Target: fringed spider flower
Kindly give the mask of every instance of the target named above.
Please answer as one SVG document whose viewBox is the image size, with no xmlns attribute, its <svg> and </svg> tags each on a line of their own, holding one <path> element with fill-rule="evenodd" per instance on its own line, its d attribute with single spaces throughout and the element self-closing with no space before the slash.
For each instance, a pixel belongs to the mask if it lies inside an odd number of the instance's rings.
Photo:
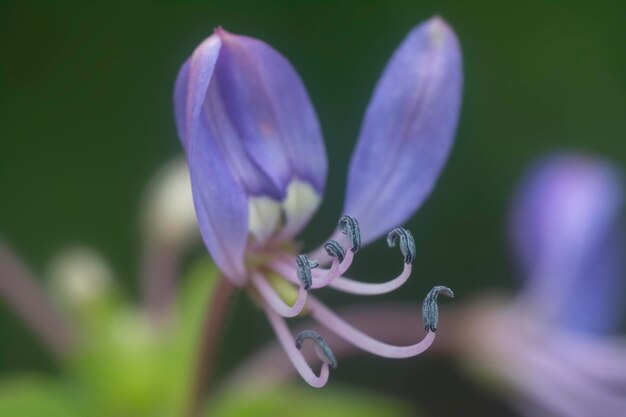
<svg viewBox="0 0 626 417">
<path fill-rule="evenodd" d="M 310 99 L 296 71 L 284 57 L 264 42 L 220 29 L 198 46 L 182 67 L 176 81 L 174 97 L 177 128 L 187 158 L 196 213 L 203 240 L 223 276 L 239 287 L 247 289 L 265 312 L 288 357 L 302 377 L 315 388 L 327 384 L 329 368 L 337 366 L 332 349 L 317 332 L 307 331 L 293 338 L 284 318 L 308 314 L 334 333 L 366 351 L 388 358 L 405 358 L 420 354 L 432 344 L 437 326 L 437 295 L 453 296 L 447 287 L 434 287 L 424 302 L 424 326 L 427 332 L 425 339 L 410 346 L 393 346 L 374 339 L 350 325 L 311 294 L 324 286 L 349 293 L 365 295 L 383 294 L 399 288 L 410 276 L 416 249 L 410 232 L 400 227 L 428 197 L 452 147 L 461 102 L 462 68 L 460 48 L 454 32 L 441 18 L 435 17 L 412 30 L 390 59 L 369 103 L 349 169 L 346 200 L 336 233 L 318 249 L 308 254 L 298 254 L 294 238 L 303 228 L 321 203 L 327 172 L 327 161 L 320 127 Z M 371 284 L 344 276 L 360 247 L 387 233 L 389 247 L 399 246 L 403 259 L 403 272 L 385 283 Z M 319 376 L 310 368 L 299 349 L 311 341 L 323 363 Z M 294 293 L 291 301 L 284 291 L 286 285 Z"/>
</svg>

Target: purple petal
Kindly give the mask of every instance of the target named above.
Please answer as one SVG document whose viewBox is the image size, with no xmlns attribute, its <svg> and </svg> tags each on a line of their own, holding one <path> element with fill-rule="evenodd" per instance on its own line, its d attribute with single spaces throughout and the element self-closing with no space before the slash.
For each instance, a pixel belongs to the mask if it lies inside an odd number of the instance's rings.
<svg viewBox="0 0 626 417">
<path fill-rule="evenodd" d="M 176 82 L 174 97 L 177 127 L 187 154 L 195 208 L 203 240 L 219 268 L 232 280 L 239 282 L 244 275 L 243 258 L 247 237 L 247 197 L 244 189 L 234 176 L 215 140 L 208 134 L 202 113 L 207 90 L 212 77 L 221 46 L 220 38 L 214 35 L 202 43 L 194 52 L 191 58 L 182 67 Z"/>
<path fill-rule="evenodd" d="M 296 72 L 286 59 L 268 45 L 258 40 L 228 33 L 219 28 L 211 38 L 214 44 L 212 48 L 200 46 L 192 60 L 191 66 L 210 66 L 208 77 L 203 79 L 203 84 L 189 83 L 187 63 L 181 68 L 175 90 L 175 102 L 178 130 L 184 144 L 188 142 L 193 127 L 204 140 L 212 140 L 222 152 L 233 174 L 250 195 L 259 196 L 264 195 L 279 201 L 285 199 L 288 184 L 296 178 L 310 183 L 320 195 L 323 191 L 327 169 L 326 155 L 318 121 L 307 93 Z M 204 64 L 195 64 L 203 55 L 207 55 Z M 183 114 L 188 115 L 183 123 Z"/>
<path fill-rule="evenodd" d="M 406 221 L 429 195 L 449 154 L 453 141 L 460 109 L 462 86 L 462 60 L 459 44 L 453 31 L 441 18 L 435 17 L 413 29 L 393 55 L 377 85 L 367 109 L 356 148 L 350 164 L 344 213 L 355 217 L 360 221 L 364 244 Z"/>
<path fill-rule="evenodd" d="M 184 63 L 180 69 L 175 83 L 174 98 L 174 107 L 176 127 L 179 138 L 184 148 L 186 148 L 186 115 L 189 86 L 189 77 L 190 59 L 184 62 Z"/>
<path fill-rule="evenodd" d="M 543 160 L 527 175 L 514 201 L 511 219 L 511 236 L 518 258 L 527 280 L 526 292 L 539 309 L 551 319 L 569 328 L 589 332 L 604 332 L 615 328 L 619 322 L 624 289 L 623 234 L 620 223 L 623 206 L 623 185 L 620 175 L 610 166 L 602 161 L 575 154 L 566 154 Z"/>
<path fill-rule="evenodd" d="M 278 187 L 283 198 L 288 183 L 295 177 L 310 182 L 321 195 L 325 184 L 327 168 L 326 155 L 320 128 L 315 112 L 302 82 L 290 63 L 281 55 L 267 44 L 252 38 L 230 34 L 222 30 L 217 30 L 224 43 L 210 88 L 214 88 L 214 98 L 210 93 L 207 99 L 207 112 L 213 115 L 225 129 L 240 143 L 250 164 L 265 173 Z"/>
<path fill-rule="evenodd" d="M 202 237 L 207 248 L 218 266 L 229 278 L 237 283 L 241 283 L 245 273 L 243 261 L 248 232 L 248 213 L 247 196 L 244 190 L 231 173 L 221 152 L 212 141 L 198 141 L 188 159 L 195 208 Z"/>
</svg>

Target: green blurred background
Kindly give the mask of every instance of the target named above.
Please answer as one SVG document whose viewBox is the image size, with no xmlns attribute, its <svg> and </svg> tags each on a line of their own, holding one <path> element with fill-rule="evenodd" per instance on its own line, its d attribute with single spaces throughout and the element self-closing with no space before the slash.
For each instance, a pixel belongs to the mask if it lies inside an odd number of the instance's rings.
<svg viewBox="0 0 626 417">
<path fill-rule="evenodd" d="M 367 101 L 388 57 L 411 27 L 435 14 L 441 14 L 456 30 L 463 48 L 465 64 L 465 93 L 456 146 L 433 195 L 408 226 L 414 233 L 418 250 L 415 277 L 399 292 L 384 298 L 417 302 L 433 284 L 444 283 L 454 288 L 461 299 L 489 288 L 515 288 L 516 282 L 506 246 L 505 217 L 509 196 L 525 166 L 541 153 L 567 148 L 589 151 L 626 165 L 626 3 L 606 1 L 483 2 L 457 1 L 307 2 L 277 1 L 266 3 L 247 1 L 112 4 L 96 2 L 45 4 L 0 1 L 0 235 L 42 274 L 50 257 L 67 244 L 88 243 L 105 254 L 131 293 L 137 294 L 139 204 L 148 179 L 164 162 L 181 153 L 173 122 L 171 99 L 173 83 L 180 64 L 216 26 L 265 40 L 289 58 L 301 74 L 319 114 L 329 155 L 330 175 L 325 202 L 303 239 L 313 246 L 329 234 L 341 209 L 347 166 Z M 431 360 L 404 362 L 371 359 L 351 361 L 332 378 L 414 398 L 436 415 L 457 415 L 470 404 L 480 414 L 508 414 L 508 409 L 462 380 L 452 365 Z M 56 372 L 48 356 L 6 306 L 0 305 L 0 373 L 29 369 Z M 222 374 L 271 335 L 265 320 L 244 297 L 239 298 L 227 335 Z M 355 274 L 375 279 L 389 275 L 387 264 L 397 265 L 398 257 L 381 243 L 368 248 L 355 266 Z M 323 295 L 334 305 L 360 301 L 328 292 Z M 441 393 L 458 398 L 447 402 Z"/>
</svg>

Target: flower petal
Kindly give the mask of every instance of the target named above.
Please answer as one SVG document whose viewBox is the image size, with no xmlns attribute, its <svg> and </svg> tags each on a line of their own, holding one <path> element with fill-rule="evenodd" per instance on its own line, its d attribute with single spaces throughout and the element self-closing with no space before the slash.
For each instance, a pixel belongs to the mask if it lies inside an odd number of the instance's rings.
<svg viewBox="0 0 626 417">
<path fill-rule="evenodd" d="M 220 270 L 233 281 L 238 284 L 243 283 L 245 272 L 243 262 L 248 233 L 248 215 L 247 196 L 244 190 L 231 173 L 222 154 L 212 141 L 205 140 L 196 142 L 193 150 L 188 159 L 195 208 L 202 237 L 206 246 Z"/>
<path fill-rule="evenodd" d="M 288 185 L 294 177 L 311 183 L 319 194 L 323 192 L 327 168 L 326 155 L 318 120 L 305 88 L 295 70 L 284 57 L 264 42 L 252 38 L 231 34 L 219 28 L 216 32 L 220 37 L 223 44 L 210 88 L 217 97 L 208 96 L 206 109 L 209 116 L 221 111 L 234 138 L 241 144 L 249 163 L 265 173 L 277 185 L 283 198 Z"/>
<path fill-rule="evenodd" d="M 183 63 L 183 64 L 179 70 L 175 84 L 174 97 L 174 109 L 176 126 L 178 135 L 184 148 L 186 148 L 186 122 L 187 106 L 189 87 L 189 78 L 190 58 Z"/>
<path fill-rule="evenodd" d="M 462 59 L 458 41 L 453 31 L 441 18 L 435 17 L 413 29 L 394 53 L 377 85 L 367 109 L 356 148 L 350 164 L 344 213 L 356 217 L 361 224 L 364 243 L 370 241 L 406 221 L 429 195 L 449 154 L 453 141 L 460 109 L 462 86 Z"/>
<path fill-rule="evenodd" d="M 235 282 L 240 283 L 244 276 L 243 257 L 248 233 L 247 228 L 248 217 L 246 192 L 232 171 L 223 153 L 206 127 L 202 113 L 206 95 L 215 67 L 221 47 L 220 38 L 214 35 L 203 42 L 194 52 L 192 56 L 182 67 L 176 82 L 174 95 L 177 126 L 187 157 L 190 174 L 196 214 L 204 242 L 220 269 Z"/>
<path fill-rule="evenodd" d="M 619 323 L 624 284 L 624 266 L 622 257 L 624 237 L 620 222 L 623 208 L 623 184 L 616 170 L 603 161 L 576 154 L 563 154 L 543 160 L 527 174 L 514 201 L 510 225 L 513 245 L 527 280 L 526 291 L 530 300 L 550 319 L 571 329 L 589 332 L 604 332 L 615 328 Z"/>
</svg>

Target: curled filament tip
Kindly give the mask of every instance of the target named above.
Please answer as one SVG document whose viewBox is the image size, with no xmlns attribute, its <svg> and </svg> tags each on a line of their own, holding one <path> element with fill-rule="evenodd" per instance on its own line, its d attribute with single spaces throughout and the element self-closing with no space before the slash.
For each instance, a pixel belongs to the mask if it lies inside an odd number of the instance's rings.
<svg viewBox="0 0 626 417">
<path fill-rule="evenodd" d="M 303 254 L 296 256 L 297 271 L 297 275 L 305 290 L 310 290 L 312 283 L 311 269 L 319 266 L 319 262 L 309 260 L 307 256 Z"/>
<path fill-rule="evenodd" d="M 351 216 L 345 215 L 339 219 L 338 223 L 338 227 L 340 231 L 347 236 L 350 242 L 352 253 L 357 252 L 360 247 L 361 243 L 361 239 L 359 225 L 357 219 Z"/>
<path fill-rule="evenodd" d="M 436 332 L 438 321 L 438 312 L 437 297 L 442 294 L 453 299 L 454 293 L 450 288 L 443 286 L 435 286 L 428 294 L 424 300 L 422 310 L 425 331 L 429 331 Z"/>
<path fill-rule="evenodd" d="M 389 247 L 391 248 L 395 247 L 398 239 L 400 240 L 400 248 L 401 252 L 404 257 L 404 262 L 407 264 L 411 264 L 415 258 L 416 253 L 416 249 L 413 236 L 409 231 L 403 228 L 396 228 L 387 234 L 387 242 Z"/>
<path fill-rule="evenodd" d="M 316 353 L 320 360 L 329 365 L 334 369 L 338 368 L 337 367 L 337 361 L 335 356 L 330 348 L 323 338 L 315 331 L 308 330 L 302 332 L 297 335 L 295 342 L 296 348 L 300 350 L 305 339 L 309 339 L 313 340 L 315 344 L 315 349 Z"/>
<path fill-rule="evenodd" d="M 345 250 L 338 242 L 334 240 L 330 240 L 324 244 L 324 248 L 330 257 L 337 258 L 339 262 L 343 262 L 345 255 Z"/>
</svg>

